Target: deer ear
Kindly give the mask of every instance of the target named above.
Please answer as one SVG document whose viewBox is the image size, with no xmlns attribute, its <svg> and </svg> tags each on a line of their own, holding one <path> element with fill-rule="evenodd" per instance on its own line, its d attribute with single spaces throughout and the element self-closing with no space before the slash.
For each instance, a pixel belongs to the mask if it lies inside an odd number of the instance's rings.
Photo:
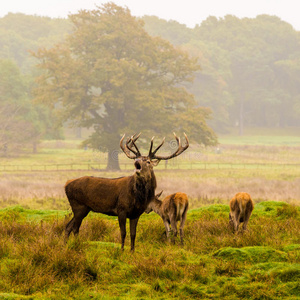
<svg viewBox="0 0 300 300">
<path fill-rule="evenodd" d="M 153 166 L 157 166 L 159 164 L 160 160 L 156 159 L 152 160 L 151 161 L 151 162 Z"/>
<path fill-rule="evenodd" d="M 157 198 L 159 198 L 163 192 L 163 189 L 161 192 L 154 196 Z"/>
</svg>

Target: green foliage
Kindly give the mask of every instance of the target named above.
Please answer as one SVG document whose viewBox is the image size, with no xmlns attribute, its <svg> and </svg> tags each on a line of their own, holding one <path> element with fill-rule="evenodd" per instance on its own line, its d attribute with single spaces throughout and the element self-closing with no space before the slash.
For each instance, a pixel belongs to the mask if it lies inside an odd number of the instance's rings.
<svg viewBox="0 0 300 300">
<path fill-rule="evenodd" d="M 17 66 L 12 61 L 6 60 L 0 60 L 0 88 L 1 92 L 0 113 L 0 154 L 8 155 L 7 153 L 15 151 L 17 148 L 22 147 L 22 144 L 27 144 L 35 141 L 35 129 L 33 123 L 29 121 L 32 108 L 29 103 L 27 93 L 28 95 L 28 87 Z"/>
<path fill-rule="evenodd" d="M 242 19 L 229 15 L 223 18 L 209 17 L 203 22 L 192 30 L 187 30 L 173 22 L 167 22 L 154 17 L 144 17 L 147 30 L 153 35 L 160 35 L 172 42 L 181 45 L 194 56 L 199 57 L 202 72 L 198 72 L 193 85 L 188 88 L 195 96 L 200 105 L 212 108 L 214 116 L 213 127 L 224 133 L 224 126 L 239 126 L 242 135 L 244 126 L 269 126 L 274 127 L 276 123 L 283 127 L 287 125 L 299 126 L 299 73 L 299 56 L 297 50 L 299 46 L 298 34 L 291 25 L 274 16 L 262 15 L 252 19 L 246 18 Z M 172 33 L 176 28 L 182 38 L 176 36 Z"/>
<path fill-rule="evenodd" d="M 168 40 L 174 45 L 181 45 L 189 42 L 193 35 L 192 29 L 186 27 L 186 25 L 181 24 L 176 21 L 167 21 L 159 18 L 155 16 L 145 16 L 141 19 L 145 22 L 145 30 L 152 36 L 159 36 L 164 39 Z"/>
<path fill-rule="evenodd" d="M 29 93 L 31 84 L 27 77 L 21 74 L 20 70 L 12 61 L 0 59 L 0 88 L 1 92 L 0 113 L 0 155 L 5 156 L 13 154 L 29 146 L 29 145 L 35 147 L 36 145 L 42 137 L 51 136 L 51 131 L 53 130 L 53 126 L 50 122 L 51 113 L 47 108 L 41 105 L 36 106 L 31 103 Z"/>
<path fill-rule="evenodd" d="M 210 110 L 197 108 L 192 95 L 186 91 L 184 84 L 192 81 L 194 72 L 199 69 L 197 59 L 189 57 L 186 52 L 176 48 L 161 38 L 149 36 L 143 27 L 143 22 L 133 17 L 128 10 L 111 3 L 108 3 L 93 11 L 83 11 L 70 17 L 75 29 L 66 42 L 48 50 L 40 49 L 35 55 L 40 61 L 40 68 L 45 71 L 38 79 L 38 85 L 36 91 L 36 101 L 56 107 L 62 122 L 70 119 L 74 125 L 93 129 L 92 134 L 84 143 L 94 149 L 110 152 L 108 166 L 114 168 L 114 160 L 112 156 L 116 149 L 122 133 L 142 131 L 147 134 L 160 133 L 181 132 L 186 131 L 192 140 L 208 145 L 216 144 L 216 137 L 213 131 L 207 126 L 206 121 L 210 116 Z"/>
<path fill-rule="evenodd" d="M 28 51 L 33 51 L 41 47 L 48 47 L 59 41 L 63 40 L 66 34 L 71 31 L 71 25 L 68 20 L 62 19 L 52 19 L 47 17 L 31 16 L 18 13 L 16 14 L 10 13 L 0 19 L 0 58 L 9 59 L 15 61 L 18 66 L 23 73 L 30 74 L 37 61 L 31 56 L 30 56 Z"/>
</svg>

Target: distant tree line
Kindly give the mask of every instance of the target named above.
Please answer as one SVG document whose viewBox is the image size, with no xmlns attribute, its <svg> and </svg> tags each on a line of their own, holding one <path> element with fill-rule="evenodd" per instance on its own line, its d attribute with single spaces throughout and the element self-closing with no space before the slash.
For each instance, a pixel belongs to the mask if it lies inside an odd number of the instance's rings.
<svg viewBox="0 0 300 300">
<path fill-rule="evenodd" d="M 154 17 L 144 17 L 146 30 L 152 35 L 158 35 L 187 50 L 191 55 L 199 58 L 201 69 L 197 74 L 193 84 L 189 86 L 189 91 L 193 93 L 200 105 L 210 107 L 213 112 L 213 126 L 217 131 L 238 125 L 242 135 L 244 126 L 251 127 L 274 127 L 300 126 L 300 33 L 293 29 L 291 25 L 281 20 L 277 16 L 260 15 L 253 19 L 247 18 L 240 19 L 230 15 L 223 18 L 210 17 L 192 29 L 173 21 L 167 21 Z"/>
<path fill-rule="evenodd" d="M 8 156 L 18 152 L 24 149 L 31 149 L 36 152 L 39 141 L 44 138 L 62 138 L 62 130 L 53 121 L 54 116 L 50 109 L 43 105 L 39 104 L 33 103 L 32 87 L 34 86 L 34 79 L 37 74 L 35 66 L 38 62 L 29 52 L 43 46 L 50 46 L 62 40 L 66 34 L 71 28 L 70 24 L 67 20 L 59 19 L 53 20 L 49 18 L 33 16 L 27 16 L 23 14 L 10 14 L 0 19 L 0 156 Z"/>
<path fill-rule="evenodd" d="M 7 151 L 9 137 L 16 142 L 15 149 L 28 140 L 33 147 L 41 138 L 58 136 L 62 133 L 57 129 L 67 120 L 75 126 L 93 128 L 93 133 L 85 144 L 95 148 L 103 148 L 113 151 L 108 140 L 114 131 L 114 145 L 122 132 L 149 128 L 154 132 L 165 134 L 173 129 L 195 132 L 193 139 L 206 145 L 216 144 L 216 137 L 206 124 L 207 121 L 216 132 L 223 132 L 237 125 L 241 135 L 245 127 L 300 127 L 300 72 L 299 33 L 289 24 L 274 16 L 262 15 L 252 19 L 246 18 L 242 19 L 229 15 L 223 18 L 210 17 L 192 29 L 173 21 L 166 21 L 153 16 L 145 16 L 140 19 L 131 16 L 130 11 L 110 3 L 92 12 L 82 11 L 68 19 L 57 19 L 19 14 L 10 14 L 0 19 L 0 62 L 1 66 L 0 83 L 0 115 L 13 116 L 9 121 L 0 120 L 0 151 Z M 8 130 L 12 127 L 25 129 L 26 133 L 19 135 Z M 37 86 L 34 79 L 39 77 Z M 13 125 L 7 126 L 10 121 Z"/>
</svg>

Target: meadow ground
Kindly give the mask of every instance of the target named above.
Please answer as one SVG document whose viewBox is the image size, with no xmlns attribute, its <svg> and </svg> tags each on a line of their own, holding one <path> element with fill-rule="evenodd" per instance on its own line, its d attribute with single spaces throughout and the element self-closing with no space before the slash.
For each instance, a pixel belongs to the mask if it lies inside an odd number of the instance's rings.
<svg viewBox="0 0 300 300">
<path fill-rule="evenodd" d="M 300 299 L 300 137 L 283 135 L 273 136 L 266 135 L 238 137 L 220 137 L 220 147 L 212 149 L 204 149 L 191 145 L 188 153 L 166 165 L 162 164 L 155 171 L 158 183 L 158 192 L 163 188 L 165 195 L 178 191 L 186 192 L 189 196 L 190 204 L 185 230 L 185 245 L 169 245 L 165 239 L 163 221 L 153 213 L 141 216 L 137 229 L 136 252 L 132 254 L 129 250 L 129 238 L 127 237 L 125 251 L 120 251 L 120 235 L 117 218 L 92 213 L 84 220 L 78 239 L 71 237 L 68 243 L 64 244 L 63 233 L 65 224 L 70 218 L 70 210 L 63 189 L 66 180 L 84 175 L 107 177 L 117 177 L 131 174 L 133 169 L 121 154 L 120 161 L 126 169 L 118 172 L 89 170 L 15 171 L 0 171 L 0 299 L 192 299 Z M 105 155 L 77 148 L 78 140 L 44 142 L 36 156 L 28 153 L 1 159 L 1 166 L 60 164 L 66 163 L 105 164 Z M 228 227 L 229 199 L 238 191 L 248 191 L 256 204 L 246 232 L 234 235 Z"/>
<path fill-rule="evenodd" d="M 92 213 L 84 220 L 79 237 L 70 239 L 67 244 L 64 243 L 63 232 L 66 221 L 67 211 L 27 210 L 18 206 L 0 210 L 0 299 L 228 299 L 300 299 L 300 214 L 299 207 L 282 202 L 266 201 L 257 204 L 251 217 L 248 231 L 234 235 L 228 227 L 228 205 L 220 204 L 213 204 L 189 211 L 185 231 L 185 243 L 182 247 L 177 240 L 175 245 L 171 245 L 166 241 L 162 221 L 153 213 L 141 216 L 137 232 L 136 251 L 132 254 L 129 249 L 129 239 L 127 238 L 124 253 L 120 249 L 119 229 L 116 218 Z"/>
</svg>

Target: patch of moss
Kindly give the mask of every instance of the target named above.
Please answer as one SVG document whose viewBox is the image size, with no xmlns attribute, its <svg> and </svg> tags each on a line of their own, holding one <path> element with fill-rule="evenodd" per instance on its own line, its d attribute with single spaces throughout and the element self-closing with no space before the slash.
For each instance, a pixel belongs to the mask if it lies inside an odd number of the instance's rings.
<svg viewBox="0 0 300 300">
<path fill-rule="evenodd" d="M 222 248 L 216 251 L 212 254 L 214 257 L 218 257 L 229 260 L 246 261 L 257 263 L 257 262 L 278 261 L 286 261 L 287 253 L 276 250 L 270 247 L 258 246 L 249 247 L 237 248 L 228 247 Z"/>
<path fill-rule="evenodd" d="M 264 201 L 255 205 L 253 212 L 253 215 L 262 216 L 276 216 L 277 210 L 279 208 L 283 208 L 281 207 L 287 204 L 285 202 L 275 201 Z"/>
<path fill-rule="evenodd" d="M 300 264 L 292 264 L 284 262 L 268 262 L 264 263 L 260 263 L 255 265 L 250 268 L 248 272 L 248 276 L 253 280 L 263 280 L 267 281 L 271 279 L 274 279 L 278 281 L 285 282 L 294 282 L 294 281 L 298 282 L 300 279 Z M 300 294 L 300 289 L 299 292 Z"/>
</svg>

